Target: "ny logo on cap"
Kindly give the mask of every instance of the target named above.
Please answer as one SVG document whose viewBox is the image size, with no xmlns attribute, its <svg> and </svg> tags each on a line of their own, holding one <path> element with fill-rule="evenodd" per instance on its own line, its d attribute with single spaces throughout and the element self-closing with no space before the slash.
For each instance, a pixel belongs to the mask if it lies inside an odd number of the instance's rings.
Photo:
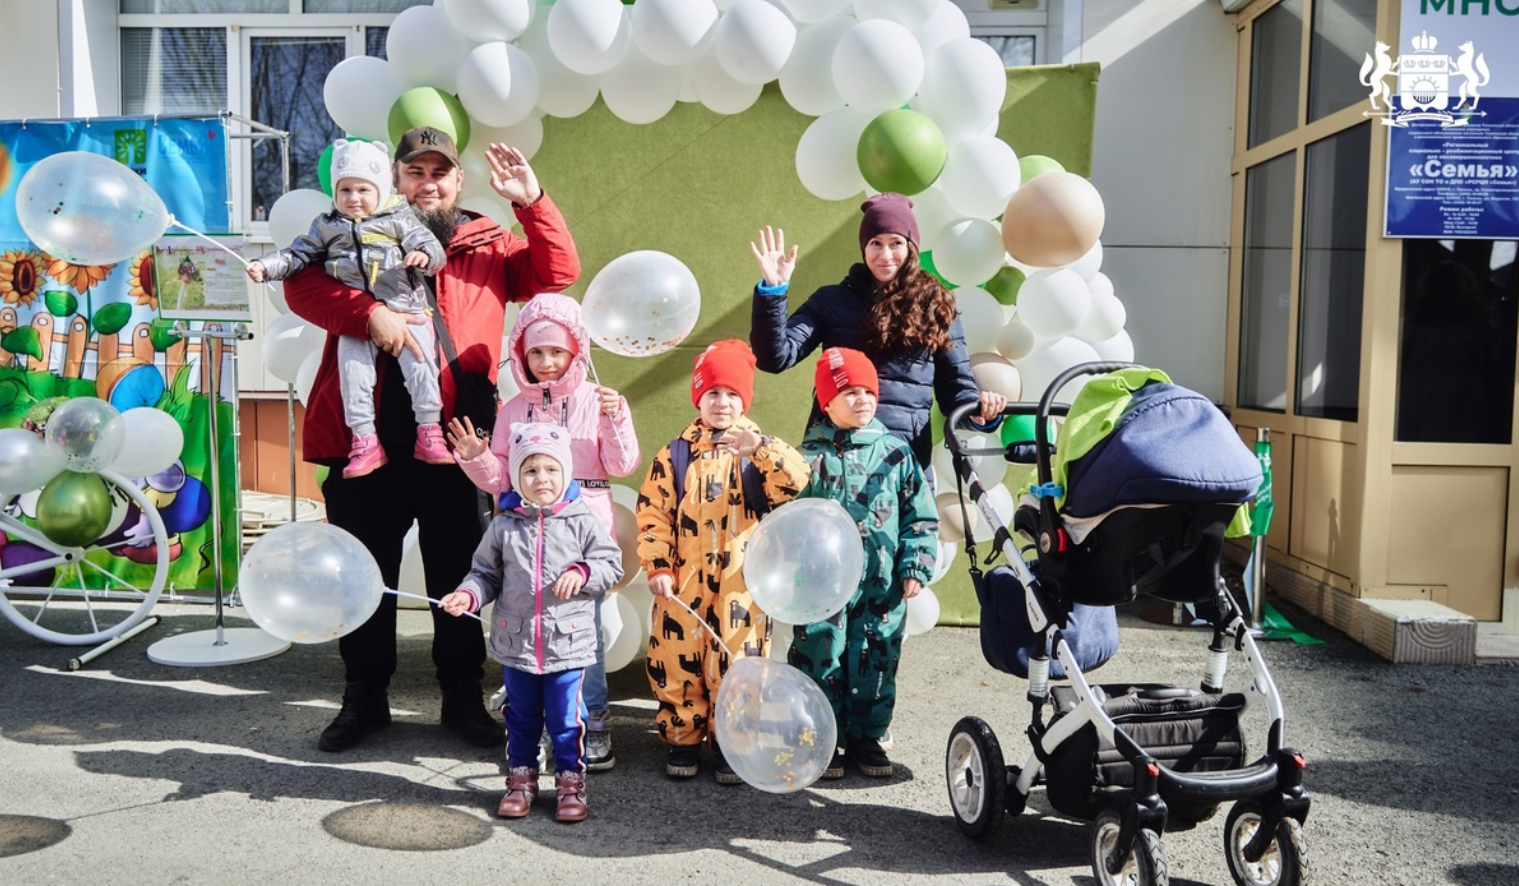
<svg viewBox="0 0 1519 886">
<path fill-rule="evenodd" d="M 438 143 L 437 134 L 434 130 L 428 129 L 422 129 L 419 134 L 422 143 L 429 145 L 434 145 Z"/>
</svg>

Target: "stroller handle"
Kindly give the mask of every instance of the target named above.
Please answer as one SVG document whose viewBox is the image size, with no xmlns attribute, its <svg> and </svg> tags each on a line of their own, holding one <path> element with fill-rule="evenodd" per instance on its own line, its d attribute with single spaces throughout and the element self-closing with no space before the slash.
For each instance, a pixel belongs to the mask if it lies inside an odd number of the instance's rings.
<svg viewBox="0 0 1519 886">
<path fill-rule="evenodd" d="M 1104 361 L 1077 364 L 1062 372 L 1049 384 L 1036 405 L 1029 401 L 1009 402 L 1003 410 L 1002 416 L 1035 415 L 1035 462 L 1040 483 L 1047 484 L 1053 479 L 1049 458 L 1050 447 L 1048 420 L 1051 415 L 1064 416 L 1069 413 L 1070 405 L 1055 402 L 1056 395 L 1069 381 L 1084 375 L 1098 375 L 1129 368 L 1144 368 L 1132 362 Z M 953 431 L 974 411 L 979 409 L 979 402 L 972 401 L 955 408 L 945 420 L 945 445 L 958 457 L 990 454 L 993 450 L 968 450 Z"/>
</svg>

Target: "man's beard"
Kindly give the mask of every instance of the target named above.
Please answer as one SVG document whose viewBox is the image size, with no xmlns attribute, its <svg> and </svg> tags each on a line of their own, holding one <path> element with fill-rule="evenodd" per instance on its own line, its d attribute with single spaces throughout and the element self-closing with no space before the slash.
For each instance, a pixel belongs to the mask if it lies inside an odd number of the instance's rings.
<svg viewBox="0 0 1519 886">
<path fill-rule="evenodd" d="M 456 205 L 450 205 L 427 210 L 414 207 L 417 215 L 424 225 L 437 239 L 445 248 L 451 242 L 460 221 L 460 215 Z"/>
</svg>

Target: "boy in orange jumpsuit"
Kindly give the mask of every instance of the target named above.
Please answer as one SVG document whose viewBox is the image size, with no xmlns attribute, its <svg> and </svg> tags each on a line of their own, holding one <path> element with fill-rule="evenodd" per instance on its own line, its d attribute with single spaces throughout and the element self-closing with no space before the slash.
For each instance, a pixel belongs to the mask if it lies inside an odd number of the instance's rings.
<svg viewBox="0 0 1519 886">
<path fill-rule="evenodd" d="M 647 668 L 658 706 L 657 722 L 660 739 L 670 746 L 665 773 L 681 780 L 696 775 L 701 744 L 714 731 L 711 719 L 719 684 L 730 663 L 723 645 L 737 656 L 767 656 L 771 633 L 770 619 L 755 605 L 743 579 L 743 554 L 749 537 L 764 512 L 794 498 L 810 479 L 807 463 L 791 445 L 765 434 L 745 415 L 752 401 L 755 357 L 747 344 L 736 339 L 716 342 L 696 358 L 691 393 L 700 416 L 656 454 L 638 498 L 639 555 L 655 599 Z M 718 756 L 716 778 L 722 784 L 740 783 L 714 744 Z M 685 602 L 721 639 L 721 645 L 679 605 Z"/>
</svg>

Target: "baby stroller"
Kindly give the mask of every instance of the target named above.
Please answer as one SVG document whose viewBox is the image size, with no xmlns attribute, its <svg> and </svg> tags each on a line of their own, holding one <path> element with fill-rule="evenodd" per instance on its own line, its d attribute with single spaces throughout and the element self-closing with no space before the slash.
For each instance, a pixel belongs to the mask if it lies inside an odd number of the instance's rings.
<svg viewBox="0 0 1519 886">
<path fill-rule="evenodd" d="M 967 715 L 954 726 L 946 748 L 946 775 L 950 804 L 961 831 L 982 840 L 1008 815 L 1020 815 L 1034 787 L 1043 785 L 1049 805 L 1064 815 L 1093 822 L 1091 860 L 1097 883 L 1164 886 L 1169 880 L 1161 834 L 1207 821 L 1223 803 L 1233 802 L 1224 824 L 1224 846 L 1231 877 L 1242 886 L 1297 886 L 1311 879 L 1302 828 L 1311 800 L 1302 787 L 1303 756 L 1286 745 L 1282 701 L 1240 608 L 1226 590 L 1218 569 L 1225 530 L 1259 486 L 1261 473 L 1253 455 L 1211 400 L 1169 383 L 1163 374 L 1127 363 L 1087 363 L 1056 377 L 1038 403 L 1009 403 L 1007 415 L 1034 415 L 1034 441 L 972 451 L 952 430 L 975 404 L 954 411 L 945 425 L 958 485 L 995 529 L 994 545 L 1010 562 L 983 575 L 968 532 L 966 543 L 980 606 L 982 652 L 992 667 L 1027 678 L 1033 752 L 1022 766 L 1006 766 L 995 733 L 983 719 Z M 1212 628 L 1199 691 L 1166 684 L 1090 683 L 1085 675 L 1117 651 L 1116 607 L 1142 593 L 1193 606 Z M 991 506 L 972 463 L 991 454 L 1038 467 L 1036 478 L 1016 509 L 1010 533 Z M 1265 754 L 1248 763 L 1239 715 L 1251 705 L 1264 702 L 1269 718 Z M 1230 646 L 1242 654 L 1252 674 L 1242 692 L 1223 691 Z M 1052 401 L 1075 378 L 1103 373 L 1067 406 Z M 1049 443 L 1051 416 L 1068 416 L 1060 434 L 1061 451 Z M 1032 540 L 1028 563 L 1014 535 Z M 1049 685 L 1063 676 L 1070 685 Z"/>
</svg>

